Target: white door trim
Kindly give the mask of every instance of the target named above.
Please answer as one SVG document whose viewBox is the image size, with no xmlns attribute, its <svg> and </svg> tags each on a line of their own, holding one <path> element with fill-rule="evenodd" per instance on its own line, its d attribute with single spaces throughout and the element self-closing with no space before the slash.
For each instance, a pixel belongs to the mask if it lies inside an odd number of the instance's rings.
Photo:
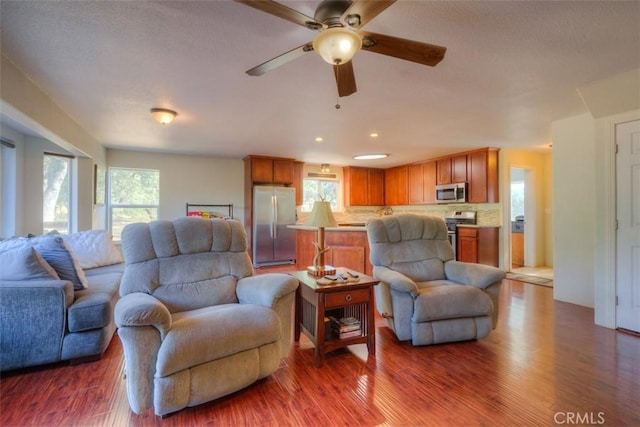
<svg viewBox="0 0 640 427">
<path fill-rule="evenodd" d="M 596 256 L 594 294 L 594 320 L 597 325 L 615 329 L 616 325 L 616 232 L 615 228 L 616 212 L 616 159 L 615 155 L 616 135 L 616 124 L 623 123 L 640 119 L 640 110 L 612 116 L 599 120 L 597 140 L 602 140 L 602 150 L 597 152 L 597 157 L 601 156 L 602 160 L 596 168 L 596 179 L 603 184 L 597 191 L 596 200 L 602 200 L 603 209 L 597 209 L 596 229 L 596 241 L 600 242 L 596 247 Z"/>
</svg>

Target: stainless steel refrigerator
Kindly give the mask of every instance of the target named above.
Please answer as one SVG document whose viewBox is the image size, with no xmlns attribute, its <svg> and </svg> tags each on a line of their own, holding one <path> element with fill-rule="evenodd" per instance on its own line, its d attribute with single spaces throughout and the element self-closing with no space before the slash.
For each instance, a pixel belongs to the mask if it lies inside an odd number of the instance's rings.
<svg viewBox="0 0 640 427">
<path fill-rule="evenodd" d="M 253 190 L 253 260 L 254 266 L 258 266 L 295 263 L 296 241 L 295 230 L 286 226 L 296 224 L 295 189 L 290 187 L 264 186 L 255 186 Z"/>
</svg>

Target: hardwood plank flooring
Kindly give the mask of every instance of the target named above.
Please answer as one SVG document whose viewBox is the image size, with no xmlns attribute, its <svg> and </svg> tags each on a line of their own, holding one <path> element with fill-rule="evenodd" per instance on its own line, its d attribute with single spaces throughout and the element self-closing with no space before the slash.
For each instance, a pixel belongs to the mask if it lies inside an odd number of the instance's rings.
<svg viewBox="0 0 640 427">
<path fill-rule="evenodd" d="M 313 368 L 313 345 L 303 337 L 276 373 L 242 391 L 210 403 L 183 410 L 164 419 L 157 418 L 150 410 L 138 416 L 130 411 L 127 401 L 121 343 L 116 335 L 100 361 L 73 366 L 60 364 L 6 373 L 0 379 L 0 426 L 201 426 L 205 425 L 308 426 L 428 425 L 433 426 L 517 425 L 522 426 L 596 424 L 623 426 L 640 425 L 640 337 L 593 325 L 592 309 L 552 300 L 551 288 L 506 280 L 501 292 L 501 309 L 498 327 L 486 338 L 479 341 L 421 347 L 397 341 L 380 317 L 376 322 L 376 357 L 368 357 L 365 344 L 330 353 L 321 368 Z"/>
</svg>

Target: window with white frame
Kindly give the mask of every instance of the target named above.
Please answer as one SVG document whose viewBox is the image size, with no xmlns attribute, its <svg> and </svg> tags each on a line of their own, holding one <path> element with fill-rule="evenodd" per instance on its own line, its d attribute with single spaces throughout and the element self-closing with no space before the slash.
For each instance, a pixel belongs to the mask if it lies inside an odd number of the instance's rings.
<svg viewBox="0 0 640 427">
<path fill-rule="evenodd" d="M 47 233 L 55 230 L 60 233 L 65 234 L 69 233 L 71 228 L 71 174 L 73 157 L 69 156 L 51 153 L 44 153 L 43 162 L 43 232 Z"/>
<path fill-rule="evenodd" d="M 16 163 L 15 144 L 7 138 L 0 137 L 0 236 L 5 237 L 11 236 L 15 234 L 15 209 L 17 184 L 16 181 Z"/>
<path fill-rule="evenodd" d="M 335 179 L 317 178 L 310 178 L 308 177 L 303 180 L 303 203 L 301 207 L 301 212 L 311 212 L 315 201 L 324 200 L 330 203 L 332 211 L 339 211 L 341 208 L 339 201 L 339 189 L 340 181 Z"/>
<path fill-rule="evenodd" d="M 158 219 L 159 200 L 159 180 L 160 174 L 158 170 L 119 168 L 109 168 L 109 221 L 111 233 L 115 240 L 120 240 L 123 228 L 128 224 L 138 222 L 149 222 Z"/>
</svg>

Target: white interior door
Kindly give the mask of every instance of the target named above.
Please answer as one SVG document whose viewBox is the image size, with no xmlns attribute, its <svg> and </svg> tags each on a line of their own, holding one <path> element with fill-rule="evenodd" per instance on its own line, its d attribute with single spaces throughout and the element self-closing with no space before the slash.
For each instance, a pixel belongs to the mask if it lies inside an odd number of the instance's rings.
<svg viewBox="0 0 640 427">
<path fill-rule="evenodd" d="M 618 226 L 616 240 L 616 293 L 617 297 L 616 316 L 616 327 L 640 332 L 640 120 L 632 122 L 624 123 L 616 125 L 616 139 L 618 152 L 616 158 L 616 184 L 617 222 Z"/>
</svg>

